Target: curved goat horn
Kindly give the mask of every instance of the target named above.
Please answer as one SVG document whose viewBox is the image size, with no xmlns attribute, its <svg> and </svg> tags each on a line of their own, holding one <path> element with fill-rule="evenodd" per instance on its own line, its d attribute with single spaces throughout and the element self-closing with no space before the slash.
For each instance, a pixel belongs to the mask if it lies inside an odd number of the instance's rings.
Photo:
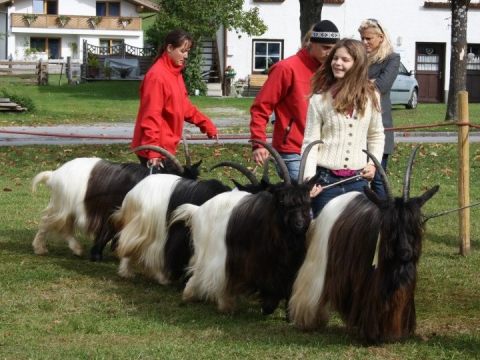
<svg viewBox="0 0 480 360">
<path fill-rule="evenodd" d="M 300 161 L 298 177 L 298 184 L 303 184 L 304 180 L 304 174 L 308 155 L 311 150 L 315 145 L 323 143 L 323 141 L 321 140 L 316 140 L 312 142 L 305 148 Z"/>
<path fill-rule="evenodd" d="M 183 132 L 182 139 L 184 147 L 184 150 L 186 162 L 186 166 L 187 168 L 191 168 L 191 157 L 189 152 L 188 145 L 185 135 L 185 132 Z"/>
<path fill-rule="evenodd" d="M 408 162 L 406 171 L 405 175 L 403 191 L 403 196 L 404 202 L 407 202 L 410 198 L 410 188 L 411 172 L 414 158 L 420 146 L 421 145 L 417 145 L 412 151 Z"/>
<path fill-rule="evenodd" d="M 253 185 L 258 187 L 259 183 L 255 176 L 253 172 L 251 171 L 245 166 L 241 164 L 234 162 L 227 161 L 223 161 L 218 163 L 211 167 L 209 171 L 211 171 L 216 168 L 223 166 L 228 166 L 233 168 L 237 170 L 247 177 L 251 183 Z"/>
<path fill-rule="evenodd" d="M 394 203 L 394 197 L 392 189 L 387 177 L 387 176 L 384 170 L 379 162 L 373 154 L 367 150 L 363 150 L 372 160 L 374 162 L 376 169 L 379 173 L 383 183 L 386 193 L 387 197 L 387 201 L 390 203 Z"/>
<path fill-rule="evenodd" d="M 263 171 L 262 178 L 265 182 L 269 183 L 269 174 L 268 176 L 270 162 L 272 162 L 275 160 L 271 157 L 267 157 L 264 161 L 264 167 Z"/>
<path fill-rule="evenodd" d="M 151 150 L 159 153 L 163 155 L 172 162 L 175 166 L 179 175 L 183 175 L 185 171 L 183 167 L 177 158 L 168 151 L 165 149 L 161 147 L 152 145 L 143 145 L 132 149 L 132 152 L 134 152 L 142 150 Z"/>
<path fill-rule="evenodd" d="M 252 139 L 248 141 L 251 142 L 255 142 L 260 144 L 266 148 L 268 150 L 275 160 L 280 168 L 283 175 L 283 179 L 286 185 L 291 185 L 291 178 L 286 165 L 283 159 L 280 155 L 270 144 L 257 139 Z"/>
</svg>

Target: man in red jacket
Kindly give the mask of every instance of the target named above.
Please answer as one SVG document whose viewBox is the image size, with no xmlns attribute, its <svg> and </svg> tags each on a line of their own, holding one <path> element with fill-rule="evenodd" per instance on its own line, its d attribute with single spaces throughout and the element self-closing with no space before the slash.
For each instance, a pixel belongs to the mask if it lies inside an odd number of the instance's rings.
<svg viewBox="0 0 480 360">
<path fill-rule="evenodd" d="M 272 146 L 277 150 L 285 161 L 292 179 L 297 179 L 301 149 L 306 120 L 310 90 L 310 79 L 318 67 L 325 61 L 334 45 L 340 40 L 340 35 L 336 26 L 330 20 L 322 20 L 313 26 L 312 32 L 308 44 L 292 56 L 276 63 L 270 68 L 267 80 L 256 97 L 250 110 L 251 116 L 250 128 L 251 134 L 251 139 L 266 141 L 266 129 L 271 113 L 275 114 Z M 253 149 L 253 159 L 259 166 L 263 166 L 264 160 L 270 155 L 267 150 L 254 142 Z"/>
</svg>

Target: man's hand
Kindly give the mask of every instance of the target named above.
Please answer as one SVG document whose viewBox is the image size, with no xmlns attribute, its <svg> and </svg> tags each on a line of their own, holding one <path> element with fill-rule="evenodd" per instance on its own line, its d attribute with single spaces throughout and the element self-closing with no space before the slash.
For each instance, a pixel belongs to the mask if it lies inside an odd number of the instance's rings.
<svg viewBox="0 0 480 360">
<path fill-rule="evenodd" d="M 253 154 L 253 159 L 256 163 L 259 166 L 263 166 L 264 164 L 265 159 L 269 157 L 270 155 L 269 151 L 266 149 L 262 147 L 263 148 L 258 148 L 253 151 L 252 156 Z"/>
</svg>

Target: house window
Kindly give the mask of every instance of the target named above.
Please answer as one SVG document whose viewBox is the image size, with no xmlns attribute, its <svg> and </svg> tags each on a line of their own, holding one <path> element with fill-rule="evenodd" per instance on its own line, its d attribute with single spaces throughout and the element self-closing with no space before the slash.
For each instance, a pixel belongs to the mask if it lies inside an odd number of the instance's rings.
<svg viewBox="0 0 480 360">
<path fill-rule="evenodd" d="M 38 14 L 50 14 L 54 15 L 58 14 L 58 1 L 56 0 L 33 0 L 33 13 Z"/>
<path fill-rule="evenodd" d="M 59 38 L 30 38 L 30 48 L 35 51 L 46 52 L 49 59 L 59 59 L 61 55 L 61 51 L 60 40 Z"/>
<path fill-rule="evenodd" d="M 279 61 L 283 58 L 283 40 L 253 40 L 253 72 L 262 72 L 269 68 L 274 64 Z"/>
<path fill-rule="evenodd" d="M 120 16 L 120 2 L 97 2 L 96 5 L 96 16 Z"/>
<path fill-rule="evenodd" d="M 116 55 L 121 54 L 123 46 L 124 40 L 122 39 L 100 39 L 100 48 L 99 50 L 101 55 Z"/>
</svg>

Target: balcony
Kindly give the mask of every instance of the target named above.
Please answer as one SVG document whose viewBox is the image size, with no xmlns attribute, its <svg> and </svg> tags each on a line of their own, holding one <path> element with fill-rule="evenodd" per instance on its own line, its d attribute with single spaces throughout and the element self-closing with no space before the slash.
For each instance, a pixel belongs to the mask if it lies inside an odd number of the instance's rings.
<svg viewBox="0 0 480 360">
<path fill-rule="evenodd" d="M 65 21 L 66 14 L 62 20 L 62 15 L 36 14 L 32 14 L 12 13 L 12 27 L 31 28 L 39 29 L 46 28 L 71 29 L 111 30 L 119 30 L 142 31 L 142 18 L 138 17 L 127 17 L 123 16 L 117 17 L 112 17 L 106 16 L 101 18 L 101 21 L 95 23 L 95 18 L 100 18 L 95 16 L 83 16 L 67 15 L 71 19 Z"/>
</svg>

